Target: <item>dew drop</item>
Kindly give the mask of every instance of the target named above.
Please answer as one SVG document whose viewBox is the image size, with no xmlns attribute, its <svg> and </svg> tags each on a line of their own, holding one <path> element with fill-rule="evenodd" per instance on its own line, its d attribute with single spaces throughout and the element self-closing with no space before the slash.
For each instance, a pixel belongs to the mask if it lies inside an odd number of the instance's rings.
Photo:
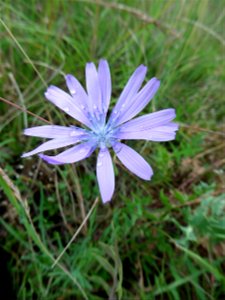
<svg viewBox="0 0 225 300">
<path fill-rule="evenodd" d="M 102 166 L 102 162 L 100 161 L 98 161 L 97 166 L 97 167 L 101 167 Z"/>
<path fill-rule="evenodd" d="M 95 105 L 93 107 L 95 111 L 97 108 L 97 106 Z"/>
<path fill-rule="evenodd" d="M 77 132 L 76 131 L 72 131 L 70 134 L 70 136 L 76 136 L 77 134 Z"/>
<path fill-rule="evenodd" d="M 69 108 L 67 107 L 65 107 L 64 110 L 65 112 L 69 112 Z"/>
<path fill-rule="evenodd" d="M 116 110 L 115 109 L 113 113 L 116 114 L 119 112 Z"/>
<path fill-rule="evenodd" d="M 83 105 L 81 105 L 81 109 L 83 109 L 84 111 L 85 107 L 84 105 Z"/>
<path fill-rule="evenodd" d="M 126 107 L 125 106 L 125 104 L 122 104 L 122 108 Z"/>
<path fill-rule="evenodd" d="M 74 90 L 70 90 L 70 91 L 72 95 L 76 94 L 76 91 Z"/>
</svg>

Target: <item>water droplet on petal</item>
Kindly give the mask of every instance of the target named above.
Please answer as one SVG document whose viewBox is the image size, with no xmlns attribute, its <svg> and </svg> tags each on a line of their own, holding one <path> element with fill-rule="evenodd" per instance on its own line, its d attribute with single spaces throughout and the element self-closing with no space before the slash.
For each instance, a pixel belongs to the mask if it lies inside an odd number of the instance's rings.
<svg viewBox="0 0 225 300">
<path fill-rule="evenodd" d="M 70 136 L 76 136 L 77 134 L 77 132 L 76 131 L 72 131 L 70 134 Z"/>
<path fill-rule="evenodd" d="M 102 166 L 102 162 L 100 161 L 98 161 L 97 166 L 97 167 L 101 167 Z"/>
<path fill-rule="evenodd" d="M 70 91 L 72 95 L 76 94 L 76 91 L 74 90 L 70 90 Z"/>
<path fill-rule="evenodd" d="M 124 108 L 126 104 L 122 104 L 122 108 Z"/>
<path fill-rule="evenodd" d="M 64 107 L 64 111 L 67 112 L 69 112 L 69 108 L 68 107 Z"/>
<path fill-rule="evenodd" d="M 95 111 L 97 108 L 97 106 L 95 105 L 93 107 Z"/>
<path fill-rule="evenodd" d="M 81 105 L 81 109 L 83 109 L 84 111 L 85 107 L 84 105 L 83 105 Z"/>
<path fill-rule="evenodd" d="M 113 113 L 116 114 L 119 112 L 116 110 L 115 109 Z"/>
</svg>

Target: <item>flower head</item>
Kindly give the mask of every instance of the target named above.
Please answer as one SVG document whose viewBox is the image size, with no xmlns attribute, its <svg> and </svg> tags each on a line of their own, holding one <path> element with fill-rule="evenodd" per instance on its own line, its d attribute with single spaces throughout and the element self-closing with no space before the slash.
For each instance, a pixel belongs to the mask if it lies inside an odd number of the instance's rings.
<svg viewBox="0 0 225 300">
<path fill-rule="evenodd" d="M 152 168 L 137 152 L 125 144 L 120 142 L 123 140 L 140 139 L 154 141 L 169 141 L 174 139 L 178 125 L 172 122 L 176 115 L 174 109 L 166 109 L 134 118 L 149 102 L 153 98 L 159 87 L 160 83 L 158 79 L 153 78 L 149 81 L 141 88 L 144 79 L 147 71 L 146 66 L 140 65 L 131 76 L 110 115 L 107 121 L 107 114 L 109 107 L 111 95 L 111 79 L 109 67 L 106 60 L 100 60 L 98 70 L 93 63 L 87 63 L 86 68 L 86 92 L 76 78 L 71 75 L 65 77 L 70 94 L 54 86 L 50 86 L 45 93 L 45 97 L 51 102 L 66 113 L 83 124 L 86 128 L 82 128 L 71 125 L 70 127 L 55 125 L 51 125 L 39 126 L 25 129 L 24 134 L 31 136 L 46 138 L 51 139 L 42 144 L 34 150 L 24 154 L 23 157 L 27 157 L 38 153 L 41 158 L 51 164 L 60 165 L 58 164 L 74 163 L 89 157 L 98 147 L 97 167 L 97 177 L 102 199 L 104 203 L 111 200 L 115 186 L 115 178 L 112 160 L 109 149 L 113 149 L 120 161 L 134 174 L 145 180 L 150 180 L 153 174 Z M 42 152 L 64 147 L 72 145 L 74 146 L 54 156 L 43 155 Z"/>
</svg>

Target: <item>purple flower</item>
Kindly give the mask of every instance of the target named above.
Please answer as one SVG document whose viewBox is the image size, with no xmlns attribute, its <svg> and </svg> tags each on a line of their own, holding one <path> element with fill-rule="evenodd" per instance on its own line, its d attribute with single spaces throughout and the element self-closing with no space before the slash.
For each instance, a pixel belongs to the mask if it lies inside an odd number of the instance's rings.
<svg viewBox="0 0 225 300">
<path fill-rule="evenodd" d="M 170 141 L 174 139 L 178 125 L 172 122 L 176 115 L 174 109 L 166 109 L 156 112 L 147 114 L 133 119 L 149 102 L 153 98 L 159 87 L 160 83 L 158 79 L 153 78 L 149 81 L 141 88 L 144 79 L 147 71 L 146 66 L 140 65 L 135 71 L 130 78 L 119 98 L 107 121 L 107 114 L 109 107 L 111 95 L 111 79 L 109 67 L 106 60 L 100 60 L 98 70 L 93 63 L 87 63 L 86 68 L 86 85 L 87 93 L 83 88 L 77 79 L 70 74 L 65 77 L 67 86 L 71 94 L 69 94 L 54 86 L 50 86 L 45 93 L 45 97 L 51 102 L 66 113 L 83 124 L 86 128 L 81 128 L 72 125 L 69 127 L 54 125 L 39 126 L 25 129 L 24 134 L 27 135 L 51 139 L 32 151 L 26 153 L 21 157 L 26 157 L 49 150 L 60 148 L 71 145 L 73 146 L 57 155 L 53 156 L 39 154 L 40 157 L 49 163 L 56 165 L 70 163 L 75 163 L 88 157 L 98 148 L 99 150 L 97 160 L 97 177 L 101 195 L 103 202 L 105 203 L 111 200 L 115 186 L 115 178 L 112 160 L 109 149 L 112 148 L 120 161 L 124 164 L 126 168 L 136 175 L 145 180 L 150 180 L 153 174 L 151 166 L 134 150 L 120 141 L 123 140 L 140 139 L 154 141 Z"/>
</svg>

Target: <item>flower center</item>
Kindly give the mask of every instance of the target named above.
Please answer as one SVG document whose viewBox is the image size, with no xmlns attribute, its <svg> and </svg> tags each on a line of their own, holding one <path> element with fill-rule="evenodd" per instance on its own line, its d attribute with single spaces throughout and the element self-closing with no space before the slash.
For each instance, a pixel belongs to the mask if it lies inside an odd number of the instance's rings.
<svg viewBox="0 0 225 300">
<path fill-rule="evenodd" d="M 91 133 L 93 141 L 97 144 L 99 148 L 104 149 L 104 148 L 108 148 L 112 147 L 112 146 L 115 142 L 115 138 L 113 137 L 114 133 L 114 130 L 111 128 L 107 126 L 103 126 L 105 127 L 99 128 Z"/>
</svg>

